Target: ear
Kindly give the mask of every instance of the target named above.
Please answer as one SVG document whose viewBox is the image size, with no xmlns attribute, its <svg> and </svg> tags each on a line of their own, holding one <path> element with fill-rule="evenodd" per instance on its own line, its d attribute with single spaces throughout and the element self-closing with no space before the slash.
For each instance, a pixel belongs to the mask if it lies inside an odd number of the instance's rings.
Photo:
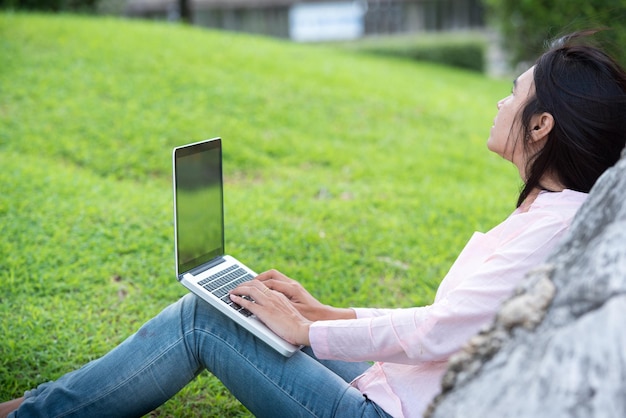
<svg viewBox="0 0 626 418">
<path fill-rule="evenodd" d="M 536 115 L 531 118 L 531 140 L 534 142 L 544 140 L 554 127 L 554 119 L 552 115 L 548 111 L 540 114 Z"/>
</svg>

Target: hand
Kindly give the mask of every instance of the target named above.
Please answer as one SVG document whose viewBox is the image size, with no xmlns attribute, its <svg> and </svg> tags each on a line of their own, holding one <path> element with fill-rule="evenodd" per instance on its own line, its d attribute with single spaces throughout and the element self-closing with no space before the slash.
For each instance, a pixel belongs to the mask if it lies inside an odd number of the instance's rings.
<svg viewBox="0 0 626 418">
<path fill-rule="evenodd" d="M 356 316 L 352 309 L 342 309 L 323 304 L 316 299 L 299 283 L 276 270 L 270 270 L 260 274 L 255 279 L 261 282 L 267 287 L 284 295 L 298 311 L 304 317 L 312 321 L 322 320 L 343 319 L 354 319 Z"/>
<path fill-rule="evenodd" d="M 309 336 L 309 327 L 312 322 L 303 316 L 282 293 L 270 289 L 259 280 L 255 279 L 248 282 L 241 284 L 230 292 L 230 297 L 232 301 L 253 313 L 274 332 L 282 338 L 295 345 L 310 345 Z"/>
</svg>

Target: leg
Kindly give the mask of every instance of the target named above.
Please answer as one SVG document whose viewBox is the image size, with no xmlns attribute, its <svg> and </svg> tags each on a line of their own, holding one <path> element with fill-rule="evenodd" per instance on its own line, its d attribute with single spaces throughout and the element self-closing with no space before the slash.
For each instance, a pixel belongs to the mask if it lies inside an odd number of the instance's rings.
<svg viewBox="0 0 626 418">
<path fill-rule="evenodd" d="M 376 405 L 370 402 L 344 380 L 311 357 L 299 351 L 288 360 L 274 351 L 194 296 L 187 295 L 146 324 L 134 335 L 104 357 L 88 364 L 82 368 L 26 394 L 26 399 L 14 416 L 30 416 L 41 410 L 53 416 L 140 416 L 154 409 L 172 396 L 206 367 L 220 379 L 238 399 L 258 417 L 291 416 L 385 416 Z M 366 364 L 356 365 L 344 363 L 343 372 L 348 380 L 367 368 Z"/>
<path fill-rule="evenodd" d="M 186 343 L 189 331 L 184 328 L 184 323 L 193 323 L 193 310 L 188 308 L 191 302 L 183 298 L 163 311 L 139 329 L 136 333 L 103 357 L 87 364 L 80 369 L 63 376 L 56 381 L 43 384 L 31 391 L 26 392 L 24 401 L 14 416 L 18 417 L 25 416 L 83 417 L 90 416 L 110 417 L 141 416 L 156 408 L 176 393 L 202 371 L 202 367 L 193 357 L 189 356 Z"/>
<path fill-rule="evenodd" d="M 257 418 L 270 417 L 373 417 L 387 416 L 380 408 L 368 400 L 356 389 L 347 383 L 371 366 L 367 363 L 325 362 L 326 366 L 312 356 L 299 351 L 289 358 L 284 357 L 223 316 L 217 314 L 215 310 L 198 298 L 190 296 L 196 303 L 194 332 L 188 343 L 195 357 L 227 387 Z M 334 372 L 325 366 L 333 367 Z"/>
<path fill-rule="evenodd" d="M 8 414 L 16 410 L 21 404 L 24 400 L 23 396 L 20 398 L 14 399 L 6 402 L 0 403 L 0 418 L 5 418 L 9 415 Z"/>
</svg>

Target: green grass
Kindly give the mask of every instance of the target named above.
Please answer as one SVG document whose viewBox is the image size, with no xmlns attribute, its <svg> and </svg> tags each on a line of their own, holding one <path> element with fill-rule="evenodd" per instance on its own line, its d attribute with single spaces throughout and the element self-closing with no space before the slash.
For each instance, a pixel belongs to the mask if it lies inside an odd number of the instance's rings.
<svg viewBox="0 0 626 418">
<path fill-rule="evenodd" d="M 514 168 L 486 150 L 485 143 L 499 97 L 506 95 L 511 83 L 435 65 L 368 56 L 327 46 L 296 45 L 280 41 L 172 25 L 62 16 L 0 14 L 0 233 L 0 400 L 16 397 L 33 386 L 55 378 L 107 352 L 144 322 L 186 292 L 174 279 L 171 174 L 171 147 L 213 136 L 224 137 L 225 154 L 227 250 L 260 271 L 275 267 L 305 284 L 321 301 L 340 306 L 410 306 L 431 303 L 438 283 L 474 230 L 487 230 L 512 211 L 519 182 Z M 151 415 L 156 416 L 248 416 L 246 410 L 207 372 Z"/>
</svg>

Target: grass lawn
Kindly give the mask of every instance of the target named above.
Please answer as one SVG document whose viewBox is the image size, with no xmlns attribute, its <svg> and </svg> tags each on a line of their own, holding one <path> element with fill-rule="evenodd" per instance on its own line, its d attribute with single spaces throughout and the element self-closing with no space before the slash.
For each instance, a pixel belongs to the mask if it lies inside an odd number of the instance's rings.
<svg viewBox="0 0 626 418">
<path fill-rule="evenodd" d="M 429 64 L 366 55 L 327 46 L 300 45 L 262 38 L 163 24 L 65 16 L 0 14 L 0 252 L 0 401 L 19 396 L 27 389 L 54 378 L 106 353 L 148 319 L 187 292 L 174 279 L 171 173 L 171 148 L 177 145 L 215 136 L 224 137 L 226 192 L 225 196 L 228 251 L 260 271 L 274 267 L 299 280 L 324 302 L 341 306 L 411 306 L 431 303 L 438 283 L 474 230 L 488 230 L 512 211 L 520 182 L 513 167 L 487 151 L 485 144 L 499 98 L 508 94 L 511 82 L 493 80 L 479 74 Z M 150 416 L 249 416 L 248 412 L 207 372 Z"/>
</svg>

